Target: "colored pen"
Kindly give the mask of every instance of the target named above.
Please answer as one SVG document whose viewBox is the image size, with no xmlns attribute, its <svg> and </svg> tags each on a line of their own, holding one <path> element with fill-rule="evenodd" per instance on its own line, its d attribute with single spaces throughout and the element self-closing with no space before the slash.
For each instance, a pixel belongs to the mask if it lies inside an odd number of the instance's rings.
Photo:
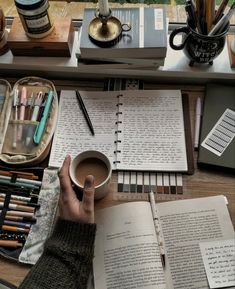
<svg viewBox="0 0 235 289">
<path fill-rule="evenodd" d="M 49 91 L 45 106 L 42 117 L 38 125 L 37 126 L 36 130 L 34 134 L 34 140 L 35 144 L 39 144 L 42 138 L 46 125 L 47 119 L 49 115 L 53 99 L 53 91 Z"/>
<path fill-rule="evenodd" d="M 31 217 L 27 217 L 15 216 L 6 214 L 4 218 L 6 220 L 14 221 L 18 221 L 32 223 L 36 223 L 37 219 L 36 221 L 36 218 Z"/>
<path fill-rule="evenodd" d="M 229 1 L 230 0 L 223 0 L 220 5 L 216 13 L 213 23 L 216 24 L 222 16 L 227 5 Z"/>
<path fill-rule="evenodd" d="M 5 225 L 10 225 L 20 227 L 26 228 L 30 228 L 32 224 L 28 223 L 21 222 L 8 220 L 4 220 L 3 223 Z"/>
<path fill-rule="evenodd" d="M 212 29 L 209 33 L 208 35 L 210 36 L 214 35 L 218 35 L 218 34 L 222 33 L 225 27 L 234 13 L 235 11 L 235 1 L 231 6 L 229 10 L 217 23 Z"/>
<path fill-rule="evenodd" d="M 5 247 L 13 247 L 11 248 L 22 247 L 23 245 L 23 244 L 17 241 L 13 240 L 0 240 L 0 246 Z"/>
<path fill-rule="evenodd" d="M 28 206 L 20 205 L 9 203 L 8 206 L 9 209 L 16 210 L 18 211 L 29 212 L 33 213 L 35 210 L 35 208 L 33 207 Z M 4 206 L 4 202 L 1 202 L 0 200 L 0 208 L 3 208 Z"/>
<path fill-rule="evenodd" d="M 31 201 L 31 197 L 27 197 L 15 195 L 11 194 L 11 199 L 13 200 L 17 200 L 22 201 L 29 202 Z M 7 193 L 0 193 L 0 198 L 5 198 L 5 197 Z"/>
<path fill-rule="evenodd" d="M 27 206 L 39 209 L 40 208 L 40 204 L 35 203 L 31 202 L 27 202 L 18 200 L 15 200 L 11 198 L 10 200 L 10 204 L 20 205 Z M 0 196 L 0 202 L 4 202 L 5 200 L 5 198 Z"/>
<path fill-rule="evenodd" d="M 160 251 L 161 261 L 164 269 L 165 265 L 165 250 L 164 239 L 162 234 L 162 230 L 156 207 L 154 195 L 153 191 L 150 191 L 149 194 L 149 198 L 152 212 L 154 224 L 155 227 L 158 244 Z"/>
<path fill-rule="evenodd" d="M 19 120 L 24 120 L 25 114 L 25 108 L 27 100 L 27 90 L 25 86 L 23 87 L 22 87 L 20 99 L 20 105 Z M 17 139 L 18 141 L 22 139 L 23 130 L 23 126 L 21 125 L 19 125 L 17 135 Z"/>
<path fill-rule="evenodd" d="M 40 181 L 32 180 L 21 178 L 17 178 L 17 182 L 24 184 L 24 183 L 29 184 L 35 185 L 37 186 L 41 186 L 42 184 L 42 182 Z M 10 182 L 11 178 L 12 177 L 6 176 L 2 176 L 0 173 L 0 180 L 9 180 Z"/>
<path fill-rule="evenodd" d="M 199 140 L 200 125 L 201 119 L 201 98 L 199 97 L 198 96 L 196 105 L 195 120 L 195 131 L 194 144 L 194 148 L 198 148 Z"/>
<path fill-rule="evenodd" d="M 28 217 L 34 217 L 34 213 L 28 212 L 16 211 L 12 210 L 8 210 L 6 214 L 6 216 L 18 216 L 30 218 Z M 0 213 L 2 212 L 0 209 Z"/>
<path fill-rule="evenodd" d="M 37 176 L 32 173 L 25 172 L 15 171 L 8 171 L 0 170 L 0 175 L 8 176 L 12 176 L 14 174 L 18 176 L 16 177 L 20 177 L 26 179 L 33 179 L 38 180 L 39 177 Z"/>
<path fill-rule="evenodd" d="M 79 104 L 84 116 L 88 126 L 92 135 L 96 134 L 94 133 L 94 129 L 89 116 L 84 103 L 80 94 L 78 90 L 76 90 L 76 96 Z"/>
<path fill-rule="evenodd" d="M 29 233 L 29 229 L 27 228 L 22 228 L 14 226 L 4 225 L 1 226 L 2 229 L 7 231 L 18 232 Z"/>
<path fill-rule="evenodd" d="M 2 179 L 0 179 L 0 184 L 6 184 L 6 185 L 18 187 L 23 188 L 38 189 L 39 189 L 39 186 L 38 186 L 31 184 L 26 183 L 22 182 L 24 183 L 18 181 L 14 182 L 14 183 L 10 181 Z"/>
</svg>

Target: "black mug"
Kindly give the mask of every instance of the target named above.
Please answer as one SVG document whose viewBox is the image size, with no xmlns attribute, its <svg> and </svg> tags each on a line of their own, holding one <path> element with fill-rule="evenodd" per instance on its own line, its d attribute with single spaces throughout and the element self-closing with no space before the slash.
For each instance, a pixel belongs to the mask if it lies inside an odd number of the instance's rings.
<svg viewBox="0 0 235 289">
<path fill-rule="evenodd" d="M 199 63 L 208 63 L 212 65 L 214 60 L 222 51 L 224 47 L 226 39 L 226 34 L 229 28 L 229 21 L 221 34 L 210 36 L 201 34 L 197 32 L 190 26 L 190 22 L 188 20 L 187 25 L 188 26 L 177 28 L 170 33 L 169 43 L 171 48 L 175 50 L 179 50 L 183 49 L 184 54 L 190 59 L 189 66 L 193 66 L 194 62 Z M 183 33 L 181 44 L 177 45 L 174 44 L 174 38 L 178 33 Z"/>
</svg>

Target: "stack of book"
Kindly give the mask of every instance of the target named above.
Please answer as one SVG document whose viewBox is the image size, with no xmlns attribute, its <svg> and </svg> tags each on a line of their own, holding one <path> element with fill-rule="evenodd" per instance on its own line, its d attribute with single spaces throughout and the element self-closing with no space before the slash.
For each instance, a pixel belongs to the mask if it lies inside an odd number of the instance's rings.
<svg viewBox="0 0 235 289">
<path fill-rule="evenodd" d="M 121 24 L 131 24 L 131 30 L 127 32 L 122 31 L 122 35 L 112 47 L 101 47 L 95 44 L 90 38 L 88 32 L 88 28 L 91 21 L 95 16 L 95 9 L 84 9 L 84 13 L 83 22 L 79 37 L 79 48 L 76 54 L 79 66 L 84 65 L 92 67 L 97 66 L 101 68 L 145 68 L 147 69 L 152 68 L 154 69 L 164 65 L 167 49 L 167 22 L 165 8 L 147 8 L 142 7 L 138 8 L 117 8 L 112 10 L 112 15 L 120 20 Z"/>
</svg>

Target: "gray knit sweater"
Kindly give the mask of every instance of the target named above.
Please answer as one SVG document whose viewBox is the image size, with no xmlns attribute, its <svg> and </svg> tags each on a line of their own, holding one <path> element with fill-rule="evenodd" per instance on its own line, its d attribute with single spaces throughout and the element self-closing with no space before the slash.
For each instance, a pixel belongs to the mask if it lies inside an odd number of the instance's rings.
<svg viewBox="0 0 235 289">
<path fill-rule="evenodd" d="M 52 235 L 45 244 L 44 252 L 38 261 L 33 267 L 20 286 L 19 289 L 61 289 L 59 288 L 68 289 L 85 289 L 89 274 L 92 268 L 92 262 L 94 250 L 94 245 L 96 226 L 95 224 L 76 223 L 59 219 Z"/>
</svg>

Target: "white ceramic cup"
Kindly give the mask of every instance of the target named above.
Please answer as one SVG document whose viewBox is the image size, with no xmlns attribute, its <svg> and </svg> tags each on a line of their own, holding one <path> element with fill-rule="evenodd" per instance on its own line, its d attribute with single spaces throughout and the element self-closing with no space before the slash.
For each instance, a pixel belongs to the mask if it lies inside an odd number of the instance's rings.
<svg viewBox="0 0 235 289">
<path fill-rule="evenodd" d="M 103 181 L 99 184 L 95 186 L 95 194 L 94 199 L 96 200 L 100 199 L 104 197 L 108 194 L 109 190 L 109 185 L 111 178 L 112 172 L 112 168 L 111 163 L 108 157 L 102 153 L 98 151 L 93 150 L 89 150 L 80 153 L 73 159 L 70 165 L 69 171 L 70 177 L 73 183 L 81 190 L 83 190 L 83 185 L 78 182 L 76 175 L 76 169 L 79 164 L 83 161 L 87 159 L 95 158 L 102 161 L 106 166 L 107 168 L 107 175 L 104 181 Z"/>
</svg>

